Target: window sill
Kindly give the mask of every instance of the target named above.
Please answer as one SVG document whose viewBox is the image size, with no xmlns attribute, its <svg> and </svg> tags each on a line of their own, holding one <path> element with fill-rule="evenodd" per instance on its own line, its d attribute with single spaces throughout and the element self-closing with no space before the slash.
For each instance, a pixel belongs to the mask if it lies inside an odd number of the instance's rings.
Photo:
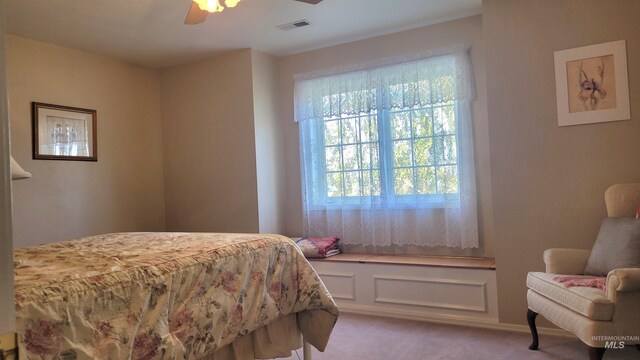
<svg viewBox="0 0 640 360">
<path fill-rule="evenodd" d="M 313 262 L 317 261 L 322 262 L 339 262 L 379 264 L 419 266 L 457 268 L 487 270 L 496 270 L 495 258 L 481 257 L 447 256 L 421 256 L 399 255 L 379 255 L 357 254 L 351 254 L 345 253 L 326 258 L 309 258 L 308 260 Z"/>
</svg>

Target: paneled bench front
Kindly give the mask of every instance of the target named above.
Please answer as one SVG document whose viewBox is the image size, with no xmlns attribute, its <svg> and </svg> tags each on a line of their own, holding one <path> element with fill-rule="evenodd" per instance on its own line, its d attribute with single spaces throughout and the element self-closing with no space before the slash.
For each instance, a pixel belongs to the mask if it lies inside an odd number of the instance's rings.
<svg viewBox="0 0 640 360">
<path fill-rule="evenodd" d="M 325 259 L 309 259 L 313 267 L 320 275 L 339 307 L 341 311 L 393 317 L 491 327 L 498 322 L 495 262 L 493 258 L 437 256 L 401 256 L 350 254 L 342 254 Z"/>
</svg>

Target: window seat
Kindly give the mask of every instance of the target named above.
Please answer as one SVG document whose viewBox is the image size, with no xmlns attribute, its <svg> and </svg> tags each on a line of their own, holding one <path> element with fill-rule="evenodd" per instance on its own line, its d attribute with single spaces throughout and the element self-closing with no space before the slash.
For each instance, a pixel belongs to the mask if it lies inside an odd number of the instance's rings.
<svg viewBox="0 0 640 360">
<path fill-rule="evenodd" d="M 407 265 L 417 266 L 436 267 L 489 270 L 496 270 L 495 258 L 483 257 L 453 256 L 435 256 L 413 255 L 381 255 L 363 254 L 343 253 L 327 258 L 310 258 L 309 261 L 314 262 L 328 262 L 374 264 Z"/>
<path fill-rule="evenodd" d="M 473 323 L 479 326 L 492 326 L 498 322 L 496 272 L 494 258 L 455 256 L 399 255 L 384 255 L 345 253 L 322 259 L 308 259 L 328 289 L 341 311 L 383 316 L 463 324 L 467 325 Z"/>
</svg>

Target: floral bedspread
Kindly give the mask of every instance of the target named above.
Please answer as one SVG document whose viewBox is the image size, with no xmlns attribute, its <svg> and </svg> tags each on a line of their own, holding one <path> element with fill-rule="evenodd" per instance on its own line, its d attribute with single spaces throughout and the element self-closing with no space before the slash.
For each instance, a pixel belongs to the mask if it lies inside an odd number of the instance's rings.
<svg viewBox="0 0 640 360">
<path fill-rule="evenodd" d="M 19 249 L 15 249 L 15 294 L 20 357 L 24 359 L 196 359 L 232 342 L 237 338 L 288 314 L 298 313 L 298 323 L 307 341 L 323 351 L 338 315 L 338 309 L 318 276 L 291 240 L 278 235 L 199 233 L 122 233 L 104 235 Z"/>
</svg>

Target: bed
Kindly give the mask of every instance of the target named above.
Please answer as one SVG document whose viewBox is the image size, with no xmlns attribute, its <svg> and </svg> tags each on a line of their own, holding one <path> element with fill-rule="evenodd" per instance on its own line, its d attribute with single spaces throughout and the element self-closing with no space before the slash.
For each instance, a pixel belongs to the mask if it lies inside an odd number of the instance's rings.
<svg viewBox="0 0 640 360">
<path fill-rule="evenodd" d="M 117 233 L 97 236 L 24 248 L 15 250 L 15 291 L 17 327 L 20 357 L 26 359 L 245 359 L 289 356 L 292 350 L 302 346 L 301 333 L 305 341 L 323 352 L 338 316 L 338 309 L 324 285 L 294 243 L 288 238 L 278 235 L 199 233 Z"/>
</svg>

